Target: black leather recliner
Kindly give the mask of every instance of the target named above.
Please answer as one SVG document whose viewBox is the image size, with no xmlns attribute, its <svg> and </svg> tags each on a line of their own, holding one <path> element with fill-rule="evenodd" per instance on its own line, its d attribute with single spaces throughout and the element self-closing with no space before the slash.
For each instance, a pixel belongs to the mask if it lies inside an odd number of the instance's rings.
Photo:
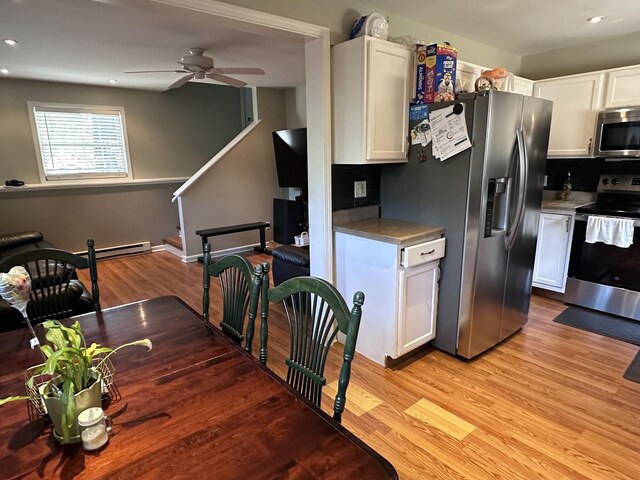
<svg viewBox="0 0 640 480">
<path fill-rule="evenodd" d="M 309 249 L 295 246 L 284 245 L 277 248 L 272 251 L 272 269 L 274 285 L 276 286 L 291 278 L 310 275 L 310 270 Z"/>
<path fill-rule="evenodd" d="M 10 234 L 0 235 L 0 261 L 16 254 L 30 250 L 46 248 L 53 248 L 52 244 L 44 240 L 42 233 L 33 231 Z M 77 275 L 73 271 L 68 291 L 68 305 L 73 310 L 73 314 L 76 315 L 93 311 L 93 301 L 90 293 L 81 282 L 77 279 Z M 27 326 L 21 313 L 0 297 L 0 332 L 13 330 L 19 328 Z M 32 282 L 36 285 L 41 279 L 32 278 Z"/>
</svg>

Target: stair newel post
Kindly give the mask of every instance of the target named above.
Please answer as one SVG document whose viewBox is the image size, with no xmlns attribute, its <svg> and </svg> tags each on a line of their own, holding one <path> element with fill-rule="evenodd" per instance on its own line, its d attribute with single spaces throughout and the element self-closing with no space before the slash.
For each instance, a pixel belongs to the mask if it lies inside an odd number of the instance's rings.
<svg viewBox="0 0 640 480">
<path fill-rule="evenodd" d="M 209 298 L 210 280 L 209 268 L 211 257 L 210 250 L 211 246 L 207 243 L 204 243 L 203 248 L 203 256 L 204 254 L 203 263 L 203 308 L 202 319 L 205 323 L 209 321 L 209 312 L 210 296 Z"/>
</svg>

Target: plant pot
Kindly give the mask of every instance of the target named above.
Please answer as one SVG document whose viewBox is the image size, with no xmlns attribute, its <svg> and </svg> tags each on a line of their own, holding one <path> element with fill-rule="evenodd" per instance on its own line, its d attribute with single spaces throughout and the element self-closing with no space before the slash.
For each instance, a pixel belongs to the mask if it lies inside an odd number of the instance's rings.
<svg viewBox="0 0 640 480">
<path fill-rule="evenodd" d="M 77 415 L 90 407 L 102 407 L 102 383 L 99 375 L 93 384 L 88 388 L 74 395 L 76 406 L 76 417 L 70 429 L 70 436 L 68 442 L 64 442 L 61 428 L 64 409 L 64 405 L 59 398 L 46 396 L 43 399 L 47 409 L 48 414 L 54 426 L 54 437 L 61 443 L 77 443 L 81 442 L 80 431 L 77 421 Z"/>
</svg>

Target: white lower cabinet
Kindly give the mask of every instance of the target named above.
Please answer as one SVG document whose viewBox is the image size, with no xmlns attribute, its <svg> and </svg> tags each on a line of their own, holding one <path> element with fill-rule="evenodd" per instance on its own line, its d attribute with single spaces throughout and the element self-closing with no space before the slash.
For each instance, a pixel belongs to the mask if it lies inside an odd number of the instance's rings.
<svg viewBox="0 0 640 480">
<path fill-rule="evenodd" d="M 439 259 L 444 256 L 444 238 L 409 246 L 400 245 L 341 232 L 335 232 L 335 258 L 336 286 L 349 305 L 357 290 L 364 291 L 365 299 L 356 347 L 356 351 L 385 367 L 387 358 L 396 358 L 409 352 L 435 338 L 436 327 L 439 269 Z"/>
<path fill-rule="evenodd" d="M 564 293 L 566 283 L 574 221 L 574 214 L 565 214 L 542 212 L 540 216 L 536 252 L 533 275 L 533 286 L 558 292 Z"/>
<path fill-rule="evenodd" d="M 435 338 L 436 330 L 436 324 L 435 319 L 437 310 L 439 269 L 439 261 L 434 261 L 420 266 L 407 269 L 402 268 L 399 273 L 399 286 L 398 333 L 397 356 L 405 354 Z"/>
</svg>

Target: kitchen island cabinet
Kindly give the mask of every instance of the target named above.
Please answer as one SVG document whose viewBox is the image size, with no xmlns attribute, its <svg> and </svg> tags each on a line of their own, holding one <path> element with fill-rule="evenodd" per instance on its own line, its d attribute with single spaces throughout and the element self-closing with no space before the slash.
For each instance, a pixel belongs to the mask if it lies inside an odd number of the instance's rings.
<svg viewBox="0 0 640 480">
<path fill-rule="evenodd" d="M 336 286 L 345 298 L 351 298 L 356 290 L 365 292 L 365 300 L 356 349 L 360 353 L 384 367 L 389 359 L 398 358 L 435 338 L 436 328 L 439 270 L 439 259 L 443 257 L 445 248 L 444 229 L 441 227 L 387 219 L 376 218 L 334 227 L 335 235 Z"/>
</svg>

